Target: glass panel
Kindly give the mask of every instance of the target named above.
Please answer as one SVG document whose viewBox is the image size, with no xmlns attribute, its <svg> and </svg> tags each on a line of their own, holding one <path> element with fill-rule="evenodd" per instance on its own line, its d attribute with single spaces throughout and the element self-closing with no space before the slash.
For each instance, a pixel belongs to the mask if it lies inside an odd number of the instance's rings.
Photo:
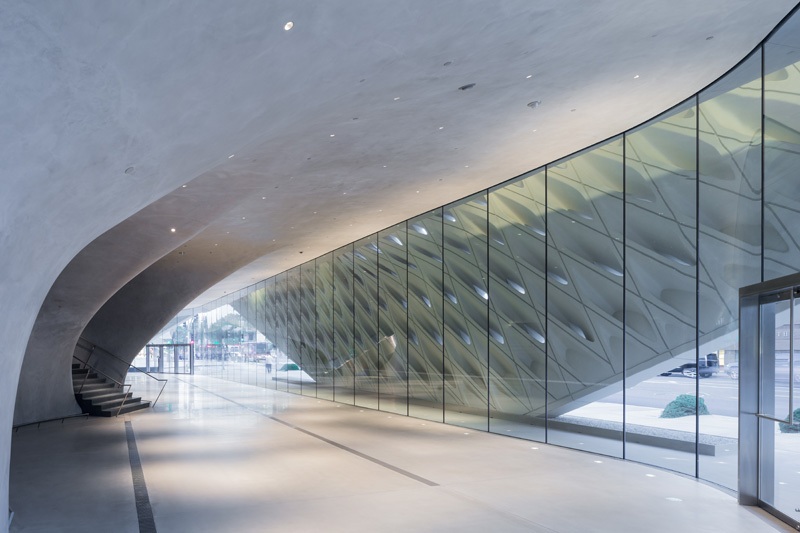
<svg viewBox="0 0 800 533">
<path fill-rule="evenodd" d="M 711 415 L 699 417 L 699 442 L 704 445 L 699 456 L 699 476 L 732 489 L 737 489 L 738 405 L 738 288 L 760 282 L 761 254 L 761 65 L 760 51 L 700 95 L 699 166 L 700 183 L 699 202 L 700 224 L 698 245 L 700 266 L 699 319 L 699 336 L 700 376 L 714 379 L 699 379 L 699 392 Z"/>
<path fill-rule="evenodd" d="M 489 287 L 487 281 L 487 194 L 483 192 L 447 206 L 443 209 L 444 235 L 444 346 L 445 423 L 488 431 L 488 312 Z"/>
<path fill-rule="evenodd" d="M 263 281 L 258 284 L 258 289 L 256 293 L 256 321 L 257 347 L 255 357 L 255 361 L 256 365 L 255 370 L 255 384 L 262 387 L 266 387 L 266 367 L 268 352 L 268 340 L 266 326 L 266 282 Z"/>
<path fill-rule="evenodd" d="M 316 344 L 317 372 L 315 376 L 317 384 L 317 397 L 333 401 L 333 263 L 332 254 L 330 253 L 315 259 L 316 277 L 315 299 L 316 307 Z"/>
<path fill-rule="evenodd" d="M 354 403 L 353 341 L 354 337 L 353 278 L 353 246 L 351 244 L 334 251 L 334 316 L 333 320 L 334 338 L 334 399 L 338 402 L 350 404 Z"/>
<path fill-rule="evenodd" d="M 277 330 L 277 288 L 278 286 L 276 277 L 270 277 L 266 282 L 266 293 L 265 334 L 267 341 L 268 351 L 265 362 L 266 387 L 273 389 L 277 388 L 277 383 L 275 376 L 277 349 Z"/>
<path fill-rule="evenodd" d="M 356 242 L 354 250 L 354 302 L 355 320 L 354 356 L 355 405 L 378 409 L 378 335 L 377 264 L 378 258 L 377 235 L 372 235 Z"/>
<path fill-rule="evenodd" d="M 549 364 L 548 371 L 548 442 L 617 457 L 623 457 L 623 319 L 624 315 L 623 272 L 623 138 L 617 138 L 604 145 L 549 166 L 547 170 L 547 215 L 548 257 L 547 295 Z"/>
<path fill-rule="evenodd" d="M 796 230 L 800 225 L 800 182 L 797 178 L 797 169 L 800 165 L 800 17 L 793 17 L 764 44 L 764 144 L 764 281 L 796 272 L 800 263 L 800 244 Z"/>
<path fill-rule="evenodd" d="M 301 320 L 300 351 L 301 361 L 299 365 L 302 370 L 301 377 L 302 394 L 307 396 L 316 397 L 316 382 L 314 377 L 317 373 L 316 365 L 315 310 L 315 269 L 314 260 L 301 265 L 301 289 L 300 312 Z"/>
<path fill-rule="evenodd" d="M 626 136 L 626 297 L 625 301 L 626 409 L 626 458 L 694 475 L 696 470 L 697 355 L 696 348 L 696 130 L 697 114 L 692 100 Z"/>
<path fill-rule="evenodd" d="M 281 379 L 285 376 L 288 386 L 288 392 L 301 393 L 302 374 L 301 343 L 301 316 L 300 305 L 302 294 L 300 274 L 300 266 L 288 270 L 287 316 L 288 332 L 288 358 L 286 364 L 278 368 L 278 374 Z"/>
<path fill-rule="evenodd" d="M 408 308 L 407 227 L 405 222 L 380 232 L 378 238 L 379 251 L 378 259 L 379 321 L 379 385 L 380 399 L 379 406 L 381 410 L 405 415 L 408 414 L 407 387 L 407 334 Z"/>
<path fill-rule="evenodd" d="M 490 324 L 489 353 L 490 431 L 544 442 L 546 403 L 545 393 L 546 365 L 545 340 L 545 171 L 537 171 L 489 192 L 489 218 Z"/>
<path fill-rule="evenodd" d="M 280 370 L 283 368 L 288 368 L 289 360 L 287 355 L 288 349 L 288 343 L 287 330 L 288 324 L 287 313 L 288 311 L 287 302 L 288 277 L 286 271 L 276 276 L 277 285 L 276 290 L 276 353 L 275 368 L 273 368 L 274 378 L 277 390 L 286 391 L 288 387 L 287 381 L 288 377 L 286 370 Z"/>
<path fill-rule="evenodd" d="M 408 364 L 409 416 L 443 422 L 443 390 L 442 283 L 442 209 L 440 208 L 408 221 Z"/>
</svg>

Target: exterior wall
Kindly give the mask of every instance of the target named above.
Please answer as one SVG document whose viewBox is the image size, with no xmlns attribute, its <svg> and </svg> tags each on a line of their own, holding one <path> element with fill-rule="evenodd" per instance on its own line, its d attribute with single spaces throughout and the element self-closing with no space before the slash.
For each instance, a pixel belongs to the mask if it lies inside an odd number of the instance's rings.
<svg viewBox="0 0 800 533">
<path fill-rule="evenodd" d="M 800 154 L 800 64 L 791 63 L 800 47 L 795 16 L 765 44 L 715 84 L 653 120 L 591 148 L 369 236 L 189 313 L 186 335 L 197 345 L 198 372 L 286 391 L 654 464 L 735 488 L 737 443 L 737 383 L 724 372 L 738 361 L 738 288 L 798 270 L 800 247 L 791 230 L 800 224 L 800 195 L 795 174 Z M 704 403 L 711 414 L 662 420 L 660 413 L 682 393 L 694 404 Z M 224 321 L 227 329 L 224 338 L 210 334 Z M 716 358 L 720 364 L 709 369 L 701 363 Z"/>
</svg>

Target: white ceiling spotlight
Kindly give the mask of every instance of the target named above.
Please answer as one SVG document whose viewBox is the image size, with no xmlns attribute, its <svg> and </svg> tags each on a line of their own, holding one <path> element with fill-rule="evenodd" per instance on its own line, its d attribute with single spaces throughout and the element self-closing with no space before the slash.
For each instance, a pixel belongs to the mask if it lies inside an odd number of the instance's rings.
<svg viewBox="0 0 800 533">
<path fill-rule="evenodd" d="M 541 101 L 537 100 L 530 102 L 526 105 L 530 108 L 533 109 L 537 109 L 542 103 Z"/>
<path fill-rule="evenodd" d="M 637 75 L 634 76 L 634 79 L 638 79 L 639 77 L 638 73 Z"/>
<path fill-rule="evenodd" d="M 294 24 L 292 21 L 290 21 L 286 23 L 284 27 L 284 30 L 287 31 L 291 30 L 293 28 Z"/>
<path fill-rule="evenodd" d="M 172 228 L 169 230 L 173 233 L 175 233 L 176 232 L 176 228 Z"/>
<path fill-rule="evenodd" d="M 235 155 L 236 154 L 232 154 L 228 156 L 228 159 L 230 159 L 234 157 Z"/>
</svg>

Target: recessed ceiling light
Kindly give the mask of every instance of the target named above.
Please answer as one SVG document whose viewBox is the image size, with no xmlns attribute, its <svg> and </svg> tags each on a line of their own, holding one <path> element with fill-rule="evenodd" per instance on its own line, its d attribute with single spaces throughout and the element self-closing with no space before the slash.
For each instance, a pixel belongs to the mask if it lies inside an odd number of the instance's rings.
<svg viewBox="0 0 800 533">
<path fill-rule="evenodd" d="M 444 126 L 440 126 L 439 129 L 439 130 L 443 130 L 444 128 Z"/>
<path fill-rule="evenodd" d="M 419 193 L 421 191 L 417 190 L 416 193 Z"/>
<path fill-rule="evenodd" d="M 183 186 L 182 184 L 182 188 L 186 188 L 188 186 L 184 184 Z"/>
<path fill-rule="evenodd" d="M 526 75 L 526 79 L 528 79 L 532 78 L 532 75 L 528 75 L 527 77 Z"/>
<path fill-rule="evenodd" d="M 266 200 L 266 197 L 262 197 L 262 200 Z"/>
<path fill-rule="evenodd" d="M 634 76 L 634 79 L 638 79 L 639 77 L 638 73 L 637 75 Z"/>
<path fill-rule="evenodd" d="M 313 211 L 313 214 L 317 214 L 316 210 L 314 213 Z"/>
<path fill-rule="evenodd" d="M 290 21 L 286 23 L 284 27 L 284 30 L 288 31 L 292 29 L 294 25 L 295 24 L 291 21 Z"/>
<path fill-rule="evenodd" d="M 534 109 L 538 108 L 541 104 L 542 102 L 538 100 L 530 102 L 527 105 L 529 108 Z"/>
<path fill-rule="evenodd" d="M 476 84 L 475 83 L 471 83 L 462 86 L 457 89 L 463 91 L 473 88 Z"/>
<path fill-rule="evenodd" d="M 714 36 L 710 36 L 705 39 L 707 40 L 711 40 L 715 37 Z"/>
<path fill-rule="evenodd" d="M 235 155 L 236 154 L 232 154 L 228 156 L 228 159 L 230 159 L 234 157 Z"/>
<path fill-rule="evenodd" d="M 398 101 L 400 98 L 401 97 L 396 97 L 395 96 L 394 101 Z"/>
<path fill-rule="evenodd" d="M 465 165 L 465 168 L 469 168 L 469 165 Z"/>
<path fill-rule="evenodd" d="M 174 233 L 175 231 L 176 233 L 176 228 L 171 228 L 171 229 L 170 231 Z"/>
<path fill-rule="evenodd" d="M 242 217 L 242 220 L 246 220 L 246 217 Z"/>
<path fill-rule="evenodd" d="M 383 168 L 387 168 L 387 165 L 383 165 Z"/>
<path fill-rule="evenodd" d="M 533 130 L 531 131 L 533 132 L 537 132 L 537 130 L 535 129 Z"/>
<path fill-rule="evenodd" d="M 335 137 L 335 134 L 330 134 L 330 137 Z"/>
</svg>

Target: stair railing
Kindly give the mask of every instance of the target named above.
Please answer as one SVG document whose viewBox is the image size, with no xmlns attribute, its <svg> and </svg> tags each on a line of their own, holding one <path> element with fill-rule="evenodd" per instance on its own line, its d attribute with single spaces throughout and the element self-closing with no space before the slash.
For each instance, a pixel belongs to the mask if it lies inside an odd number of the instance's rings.
<svg viewBox="0 0 800 533">
<path fill-rule="evenodd" d="M 93 367 L 73 354 L 73 358 L 83 364 L 87 371 L 83 379 L 80 387 L 77 393 L 81 393 L 85 384 L 86 380 L 92 371 L 102 375 L 113 382 L 120 387 L 120 389 L 128 388 L 124 396 L 116 415 L 117 416 L 119 415 L 130 394 L 131 384 L 122 383 L 103 372 Z"/>
<path fill-rule="evenodd" d="M 106 349 L 95 344 L 83 337 L 79 337 L 79 342 L 76 346 L 90 353 L 89 358 L 93 355 L 95 350 L 98 349 L 102 351 L 109 356 L 126 365 L 130 369 L 134 369 L 141 373 L 158 382 L 163 382 L 155 401 L 150 406 L 154 407 L 162 394 L 165 387 L 168 381 L 167 379 L 157 378 L 150 373 L 127 362 Z M 82 341 L 90 346 L 82 346 L 80 342 Z"/>
</svg>

